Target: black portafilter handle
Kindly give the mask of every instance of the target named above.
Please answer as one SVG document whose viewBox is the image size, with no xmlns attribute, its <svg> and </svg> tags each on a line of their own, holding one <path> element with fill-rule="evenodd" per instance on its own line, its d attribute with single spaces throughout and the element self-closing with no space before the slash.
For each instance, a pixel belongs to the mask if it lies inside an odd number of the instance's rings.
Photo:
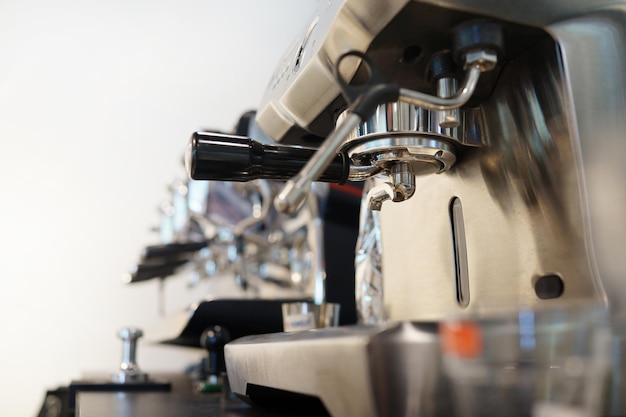
<svg viewBox="0 0 626 417">
<path fill-rule="evenodd" d="M 287 180 L 299 173 L 316 151 L 315 149 L 264 144 L 246 137 L 205 132 L 195 132 L 192 136 L 185 157 L 185 162 L 188 174 L 191 179 L 202 180 L 237 181 L 242 182 L 258 179 Z M 350 165 L 348 157 L 339 153 L 317 181 L 343 184 L 347 181 Z"/>
</svg>

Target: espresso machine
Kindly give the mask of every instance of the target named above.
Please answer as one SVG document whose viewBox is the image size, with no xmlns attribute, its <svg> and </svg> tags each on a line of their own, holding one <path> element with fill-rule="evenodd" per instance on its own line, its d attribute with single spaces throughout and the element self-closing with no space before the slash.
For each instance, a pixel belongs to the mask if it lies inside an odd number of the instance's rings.
<svg viewBox="0 0 626 417">
<path fill-rule="evenodd" d="M 607 375 L 603 394 L 602 415 L 625 416 L 622 355 L 626 261 L 620 250 L 626 246 L 625 192 L 626 118 L 626 2 L 606 0 L 571 1 L 407 0 L 348 0 L 320 2 L 316 15 L 278 65 L 256 115 L 248 138 L 193 134 L 186 161 L 191 178 L 236 181 L 264 178 L 287 181 L 273 202 L 278 210 L 289 213 L 301 207 L 313 182 L 364 182 L 359 239 L 355 254 L 356 278 L 355 292 L 360 325 L 248 337 L 226 344 L 227 368 L 232 391 L 251 403 L 267 404 L 275 399 L 317 398 L 332 416 L 451 415 L 449 377 L 442 371 L 441 324 L 452 317 L 495 317 L 515 310 L 536 321 L 544 308 L 594 305 L 607 311 L 611 345 L 605 352 Z M 582 322 L 588 314 L 569 321 Z"/>
</svg>

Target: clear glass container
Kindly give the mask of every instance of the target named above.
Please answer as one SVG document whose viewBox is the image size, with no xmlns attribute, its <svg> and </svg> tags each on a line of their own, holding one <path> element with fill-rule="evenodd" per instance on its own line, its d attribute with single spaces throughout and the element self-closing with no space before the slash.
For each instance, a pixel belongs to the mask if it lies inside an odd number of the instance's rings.
<svg viewBox="0 0 626 417">
<path fill-rule="evenodd" d="M 596 305 L 571 305 L 537 309 L 522 309 L 485 318 L 453 318 L 440 323 L 441 343 L 445 370 L 452 384 L 458 417 L 592 417 L 600 415 L 604 392 L 604 387 L 610 367 L 610 331 L 607 309 Z"/>
</svg>

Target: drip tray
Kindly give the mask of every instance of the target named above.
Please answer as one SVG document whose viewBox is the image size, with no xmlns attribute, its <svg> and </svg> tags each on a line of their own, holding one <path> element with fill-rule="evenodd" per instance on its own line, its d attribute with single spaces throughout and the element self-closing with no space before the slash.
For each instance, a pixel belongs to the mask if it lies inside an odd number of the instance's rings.
<svg viewBox="0 0 626 417">
<path fill-rule="evenodd" d="M 402 322 L 383 326 L 361 326 L 333 327 L 293 333 L 279 333 L 244 337 L 226 345 L 225 350 L 227 371 L 232 392 L 247 401 L 264 408 L 272 407 L 281 408 L 292 403 L 301 405 L 305 400 L 313 406 L 321 404 L 333 417 L 350 416 L 374 417 L 393 415 L 452 416 L 448 385 L 443 376 L 436 323 Z"/>
</svg>

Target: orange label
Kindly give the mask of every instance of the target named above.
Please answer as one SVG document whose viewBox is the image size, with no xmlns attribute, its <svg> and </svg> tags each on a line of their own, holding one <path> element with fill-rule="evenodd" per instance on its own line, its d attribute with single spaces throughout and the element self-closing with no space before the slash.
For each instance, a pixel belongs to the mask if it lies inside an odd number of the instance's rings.
<svg viewBox="0 0 626 417">
<path fill-rule="evenodd" d="M 482 339 L 480 329 L 477 323 L 465 321 L 467 322 L 445 323 L 439 324 L 439 333 L 441 338 L 442 348 L 444 353 L 453 356 L 464 358 L 475 358 L 481 355 L 482 351 Z"/>
</svg>

